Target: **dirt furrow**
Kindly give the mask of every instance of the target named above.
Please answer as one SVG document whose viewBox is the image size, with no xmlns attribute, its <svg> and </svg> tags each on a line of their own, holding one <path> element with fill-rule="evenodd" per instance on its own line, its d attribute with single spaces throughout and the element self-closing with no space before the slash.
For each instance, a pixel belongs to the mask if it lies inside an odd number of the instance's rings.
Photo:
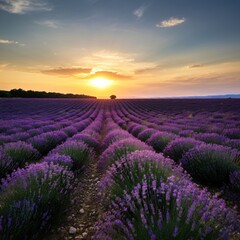
<svg viewBox="0 0 240 240">
<path fill-rule="evenodd" d="M 93 233 L 93 229 L 94 225 L 101 215 L 102 208 L 98 200 L 97 184 L 100 179 L 101 175 L 97 168 L 97 157 L 86 166 L 86 167 L 79 177 L 77 177 L 75 181 L 74 188 L 71 198 L 71 204 L 68 210 L 66 215 L 66 219 L 58 229 L 53 230 L 53 233 L 49 236 L 48 240 L 73 239 L 82 239 L 86 240 L 90 239 Z"/>
</svg>

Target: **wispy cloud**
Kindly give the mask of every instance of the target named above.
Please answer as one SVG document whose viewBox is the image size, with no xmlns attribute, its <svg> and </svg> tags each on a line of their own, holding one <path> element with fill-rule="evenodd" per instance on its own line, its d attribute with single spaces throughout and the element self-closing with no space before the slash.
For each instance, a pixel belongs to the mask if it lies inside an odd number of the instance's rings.
<svg viewBox="0 0 240 240">
<path fill-rule="evenodd" d="M 52 75 L 56 75 L 66 77 L 75 77 L 80 79 L 84 79 L 88 80 L 96 78 L 106 78 L 114 80 L 124 80 L 129 79 L 132 77 L 117 72 L 111 71 L 95 71 L 94 68 L 82 68 L 78 67 L 78 68 L 71 67 L 69 68 L 59 68 L 43 70 L 41 72 L 45 74 Z"/>
<path fill-rule="evenodd" d="M 185 18 L 181 18 L 181 19 L 173 17 L 172 17 L 167 20 L 165 20 L 156 25 L 156 27 L 166 28 L 169 27 L 173 27 L 181 24 L 185 22 L 186 20 Z"/>
<path fill-rule="evenodd" d="M 151 73 L 158 70 L 163 69 L 163 66 L 159 65 L 153 65 L 149 67 L 147 67 L 136 69 L 135 74 L 139 74 L 140 76 L 140 74 Z"/>
<path fill-rule="evenodd" d="M 36 21 L 35 23 L 39 25 L 44 26 L 51 28 L 58 29 L 56 28 L 60 28 L 60 23 L 58 21 L 54 20 L 45 20 L 41 21 Z"/>
<path fill-rule="evenodd" d="M 0 44 L 20 44 L 16 41 L 10 40 L 0 39 Z"/>
<path fill-rule="evenodd" d="M 143 16 L 146 9 L 146 7 L 144 6 L 142 6 L 133 11 L 133 14 L 139 19 Z"/>
<path fill-rule="evenodd" d="M 81 74 L 90 74 L 92 70 L 91 68 L 76 68 L 72 67 L 74 68 L 58 68 L 54 69 L 42 70 L 41 72 L 45 74 L 54 75 L 71 76 Z"/>
<path fill-rule="evenodd" d="M 43 0 L 2 0 L 0 4 L 0 9 L 1 9 L 8 12 L 18 14 L 24 14 L 28 12 L 37 11 L 51 11 L 52 9 L 48 4 L 48 3 Z"/>
<path fill-rule="evenodd" d="M 197 68 L 204 67 L 204 65 L 202 64 L 195 64 L 187 66 L 189 68 Z"/>
<path fill-rule="evenodd" d="M 131 78 L 131 76 L 124 75 L 117 72 L 107 71 L 98 71 L 96 72 L 91 74 L 84 79 L 88 79 L 101 78 L 106 78 L 114 80 L 126 80 Z"/>
<path fill-rule="evenodd" d="M 17 41 L 2 39 L 0 39 L 0 44 L 15 44 L 21 46 L 25 46 L 25 44 L 17 42 Z"/>
</svg>

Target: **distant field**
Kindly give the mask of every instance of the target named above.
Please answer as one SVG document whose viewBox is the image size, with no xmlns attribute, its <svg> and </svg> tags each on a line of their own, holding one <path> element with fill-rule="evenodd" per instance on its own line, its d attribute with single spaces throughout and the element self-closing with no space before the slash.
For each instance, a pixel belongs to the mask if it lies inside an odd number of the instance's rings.
<svg viewBox="0 0 240 240">
<path fill-rule="evenodd" d="M 240 239 L 239 227 L 240 168 L 240 99 L 137 99 L 121 100 L 71 99 L 0 99 L 0 176 L 1 180 L 0 201 L 0 239 L 64 239 L 69 237 L 79 239 L 134 239 L 139 240 L 166 239 Z"/>
</svg>

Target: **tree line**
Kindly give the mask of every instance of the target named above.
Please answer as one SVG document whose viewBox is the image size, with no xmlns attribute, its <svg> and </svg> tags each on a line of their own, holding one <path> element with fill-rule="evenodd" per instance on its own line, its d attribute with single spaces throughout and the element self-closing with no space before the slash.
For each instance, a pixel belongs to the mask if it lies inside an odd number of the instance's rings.
<svg viewBox="0 0 240 240">
<path fill-rule="evenodd" d="M 9 91 L 0 90 L 0 97 L 5 98 L 16 98 L 14 97 L 23 98 L 89 98 L 96 99 L 96 97 L 82 94 L 77 94 L 67 93 L 67 94 L 52 92 L 38 91 L 28 90 L 26 91 L 20 88 L 18 89 L 13 89 Z"/>
</svg>

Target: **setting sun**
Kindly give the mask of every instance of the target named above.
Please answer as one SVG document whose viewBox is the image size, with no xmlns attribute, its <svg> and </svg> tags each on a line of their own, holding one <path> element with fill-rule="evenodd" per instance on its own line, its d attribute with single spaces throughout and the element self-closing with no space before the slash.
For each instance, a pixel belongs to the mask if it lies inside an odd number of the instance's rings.
<svg viewBox="0 0 240 240">
<path fill-rule="evenodd" d="M 90 84 L 95 87 L 98 88 L 103 88 L 101 89 L 109 87 L 112 83 L 112 81 L 108 79 L 104 78 L 95 78 L 93 79 L 92 79 Z"/>
</svg>

